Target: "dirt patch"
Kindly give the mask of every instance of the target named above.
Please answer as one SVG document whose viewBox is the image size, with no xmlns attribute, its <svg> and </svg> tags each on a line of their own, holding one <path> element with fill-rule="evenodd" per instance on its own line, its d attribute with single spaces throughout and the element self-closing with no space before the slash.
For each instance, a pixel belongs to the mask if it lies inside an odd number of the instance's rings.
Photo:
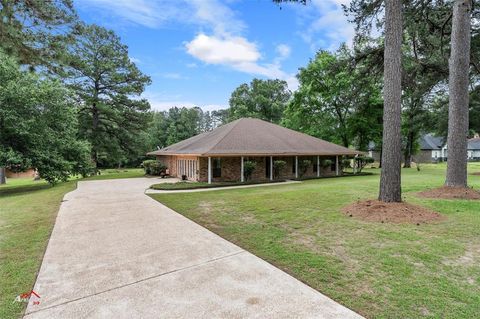
<svg viewBox="0 0 480 319">
<path fill-rule="evenodd" d="M 451 187 L 443 186 L 443 187 L 432 189 L 427 190 L 417 193 L 419 197 L 430 198 L 455 199 L 463 199 L 476 200 L 480 199 L 480 192 L 477 191 L 471 188 L 457 187 Z"/>
<path fill-rule="evenodd" d="M 404 223 L 417 224 L 428 223 L 438 221 L 446 218 L 442 215 L 423 207 L 403 202 L 399 203 L 387 203 L 376 200 L 367 200 L 365 201 L 358 201 L 343 208 L 343 212 L 348 216 L 357 218 L 365 221 L 387 223 Z"/>
<path fill-rule="evenodd" d="M 472 173 L 471 174 L 471 175 L 480 176 L 480 172 L 474 172 Z"/>
</svg>

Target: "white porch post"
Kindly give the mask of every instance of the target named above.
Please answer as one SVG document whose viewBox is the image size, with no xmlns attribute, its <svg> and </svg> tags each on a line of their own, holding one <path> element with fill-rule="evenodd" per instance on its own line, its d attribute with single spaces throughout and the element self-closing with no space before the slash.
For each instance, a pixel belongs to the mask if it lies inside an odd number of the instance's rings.
<svg viewBox="0 0 480 319">
<path fill-rule="evenodd" d="M 241 160 L 241 181 L 243 184 L 244 180 L 244 158 L 242 155 Z"/>
<path fill-rule="evenodd" d="M 357 160 L 358 154 L 356 154 L 354 158 L 353 167 L 353 173 L 356 174 L 357 170 Z"/>
<path fill-rule="evenodd" d="M 298 156 L 295 156 L 295 178 L 298 178 Z"/>
<path fill-rule="evenodd" d="M 336 176 L 340 175 L 339 174 L 339 158 L 337 154 L 336 159 Z"/>
<path fill-rule="evenodd" d="M 270 180 L 273 180 L 273 156 L 270 156 Z"/>
<path fill-rule="evenodd" d="M 320 177 L 320 163 L 319 156 L 317 156 L 317 177 Z"/>
<path fill-rule="evenodd" d="M 212 172 L 211 157 L 208 157 L 208 184 L 211 184 L 212 180 Z"/>
</svg>

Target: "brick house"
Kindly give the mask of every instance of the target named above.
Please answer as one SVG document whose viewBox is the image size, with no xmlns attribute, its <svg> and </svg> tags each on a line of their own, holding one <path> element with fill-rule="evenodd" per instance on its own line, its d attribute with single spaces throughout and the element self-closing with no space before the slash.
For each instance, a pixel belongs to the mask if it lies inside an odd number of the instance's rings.
<svg viewBox="0 0 480 319">
<path fill-rule="evenodd" d="M 209 183 L 223 181 L 244 181 L 244 161 L 256 161 L 256 167 L 250 179 L 257 181 L 264 181 L 273 180 L 274 162 L 278 160 L 286 161 L 286 165 L 279 175 L 280 179 L 299 178 L 299 163 L 307 158 L 311 163 L 302 177 L 317 177 L 342 175 L 341 160 L 344 156 L 353 157 L 362 153 L 292 130 L 259 119 L 243 118 L 190 138 L 159 150 L 147 154 L 155 156 L 168 167 L 171 176 Z"/>
</svg>

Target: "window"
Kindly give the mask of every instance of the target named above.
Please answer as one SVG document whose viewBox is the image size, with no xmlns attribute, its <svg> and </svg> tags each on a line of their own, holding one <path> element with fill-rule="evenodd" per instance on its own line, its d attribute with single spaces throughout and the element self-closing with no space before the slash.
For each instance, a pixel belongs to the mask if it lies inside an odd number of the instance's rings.
<svg viewBox="0 0 480 319">
<path fill-rule="evenodd" d="M 214 158 L 213 161 L 213 177 L 221 177 L 221 159 L 219 158 Z"/>
<path fill-rule="evenodd" d="M 292 174 L 295 174 L 296 170 L 296 162 L 295 157 L 293 157 L 292 166 Z"/>
</svg>

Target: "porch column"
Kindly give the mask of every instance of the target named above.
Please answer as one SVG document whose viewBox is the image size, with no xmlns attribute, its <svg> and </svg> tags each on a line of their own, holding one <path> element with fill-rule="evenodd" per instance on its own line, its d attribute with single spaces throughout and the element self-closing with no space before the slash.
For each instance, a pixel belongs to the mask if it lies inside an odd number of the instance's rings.
<svg viewBox="0 0 480 319">
<path fill-rule="evenodd" d="M 208 157 L 208 184 L 211 184 L 212 180 L 212 172 L 211 157 Z"/>
<path fill-rule="evenodd" d="M 273 180 L 273 156 L 270 156 L 270 180 Z"/>
<path fill-rule="evenodd" d="M 358 154 L 356 154 L 354 158 L 353 167 L 353 173 L 356 174 L 357 170 L 357 160 Z"/>
<path fill-rule="evenodd" d="M 244 158 L 242 155 L 241 160 L 241 181 L 243 184 L 244 180 Z"/>
<path fill-rule="evenodd" d="M 298 156 L 295 156 L 295 178 L 298 178 Z"/>
<path fill-rule="evenodd" d="M 336 159 L 336 176 L 340 175 L 339 174 L 339 158 L 337 154 Z"/>
<path fill-rule="evenodd" d="M 317 156 L 317 177 L 320 177 L 320 163 L 319 156 Z"/>
</svg>

